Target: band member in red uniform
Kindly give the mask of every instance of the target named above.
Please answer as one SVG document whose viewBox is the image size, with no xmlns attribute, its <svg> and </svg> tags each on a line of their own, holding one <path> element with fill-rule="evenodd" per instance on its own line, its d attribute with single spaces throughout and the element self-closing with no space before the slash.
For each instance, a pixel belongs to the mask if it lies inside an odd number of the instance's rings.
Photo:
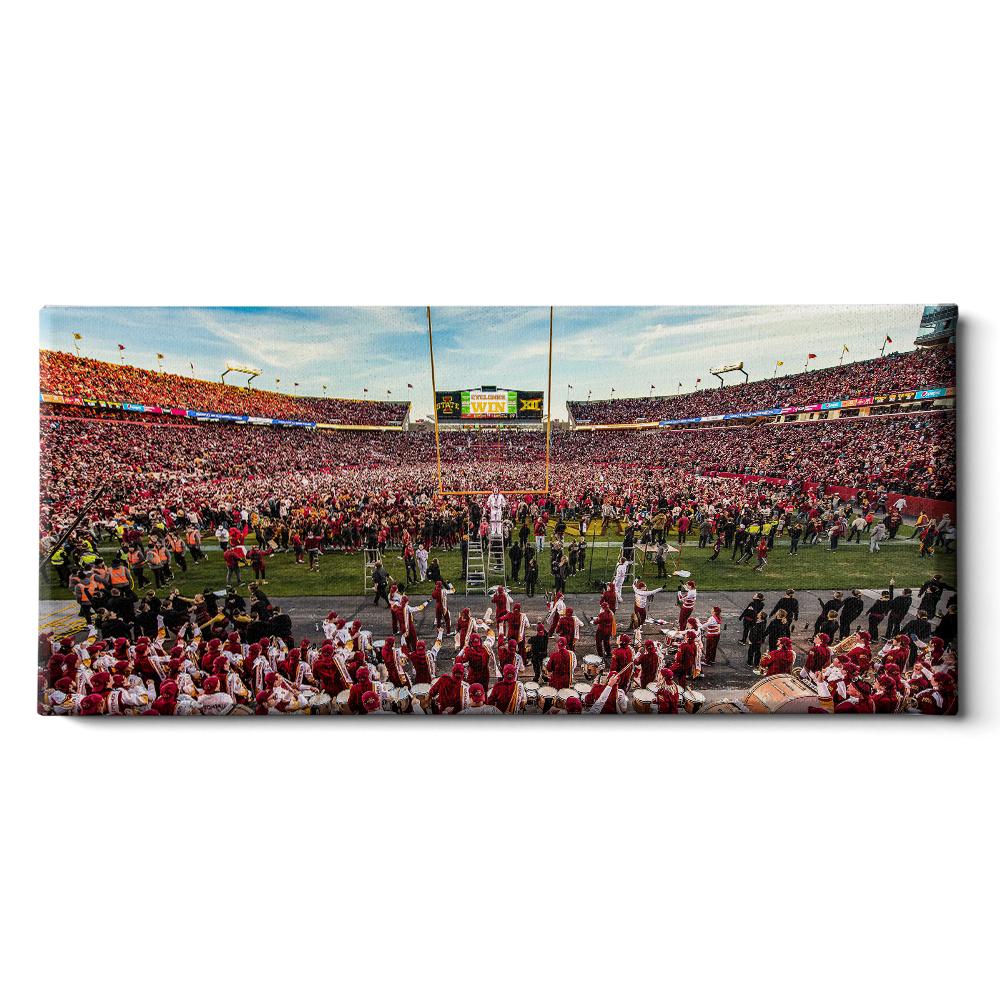
<svg viewBox="0 0 1000 1000">
<path fill-rule="evenodd" d="M 623 714 L 627 709 L 627 703 L 620 687 L 621 679 L 617 674 L 612 671 L 607 683 L 595 683 L 585 698 L 585 703 L 588 708 L 593 708 L 604 693 L 606 688 L 611 687 L 611 692 L 599 714 Z"/>
<path fill-rule="evenodd" d="M 696 633 L 688 629 L 683 640 L 678 646 L 672 669 L 677 685 L 683 688 L 687 688 L 696 662 L 697 650 L 695 643 Z"/>
<path fill-rule="evenodd" d="M 392 621 L 392 628 L 394 636 L 401 634 L 400 628 L 399 611 L 402 595 L 399 594 L 397 585 L 393 584 L 389 590 L 389 605 Z"/>
<path fill-rule="evenodd" d="M 359 669 L 366 666 L 366 660 L 365 655 L 362 651 L 358 651 L 351 656 L 347 661 L 347 670 L 352 679 L 352 682 L 356 683 Z"/>
<path fill-rule="evenodd" d="M 575 644 L 579 635 L 579 626 L 576 620 L 571 607 L 567 607 L 559 619 L 556 628 L 558 635 L 566 640 L 567 647 L 571 650 L 575 650 Z"/>
<path fill-rule="evenodd" d="M 502 618 L 502 623 L 505 627 L 506 638 L 516 640 L 519 654 L 526 660 L 528 655 L 525 640 L 525 634 L 528 623 L 527 618 L 522 614 L 520 603 L 514 603 L 510 611 Z M 501 623 L 498 619 L 498 633 Z"/>
<path fill-rule="evenodd" d="M 414 684 L 431 684 L 433 680 L 433 660 L 428 656 L 424 641 L 418 641 L 414 650 L 407 653 L 409 659 L 414 669 Z"/>
<path fill-rule="evenodd" d="M 597 652 L 598 656 L 610 657 L 612 654 L 610 642 L 615 635 L 616 625 L 614 614 L 607 600 L 602 600 L 601 611 L 597 617 L 597 629 L 596 636 Z"/>
<path fill-rule="evenodd" d="M 681 599 L 681 606 L 678 629 L 684 629 L 686 622 L 692 615 L 697 596 L 695 584 L 693 580 L 688 580 L 679 595 Z"/>
<path fill-rule="evenodd" d="M 469 706 L 468 685 L 464 682 L 465 668 L 464 664 L 456 663 L 453 667 L 451 676 L 439 677 L 432 686 L 430 694 L 433 714 L 456 714 Z"/>
<path fill-rule="evenodd" d="M 681 692 L 674 682 L 674 675 L 670 667 L 662 667 L 659 672 L 661 682 L 656 692 L 658 714 L 678 714 Z"/>
<path fill-rule="evenodd" d="M 717 648 L 721 633 L 721 607 L 715 606 L 712 610 L 712 614 L 707 620 L 705 626 L 705 637 L 706 641 L 704 659 L 705 664 L 714 664 Z"/>
<path fill-rule="evenodd" d="M 375 684 L 369 680 L 369 671 L 367 667 L 360 667 L 357 672 L 357 681 L 351 688 L 348 700 L 348 708 L 355 714 L 368 714 L 362 702 L 362 697 L 367 691 L 375 692 Z"/>
<path fill-rule="evenodd" d="M 387 680 L 396 687 L 406 687 L 408 690 L 411 686 L 409 678 L 404 669 L 406 657 L 403 652 L 395 647 L 393 637 L 386 638 L 382 651 L 382 659 L 385 666 Z"/>
<path fill-rule="evenodd" d="M 470 609 L 466 607 L 462 609 L 457 622 L 456 649 L 459 650 L 466 648 L 472 627 L 472 621 Z"/>
<path fill-rule="evenodd" d="M 479 635 L 474 633 L 471 637 L 465 653 L 468 667 L 468 684 L 478 683 L 482 685 L 484 691 L 488 691 L 490 682 L 489 665 L 489 652 L 483 644 Z"/>
<path fill-rule="evenodd" d="M 435 624 L 437 629 L 441 629 L 443 625 L 448 635 L 452 634 L 451 620 L 447 605 L 447 593 L 442 580 L 438 580 L 436 583 L 432 593 L 432 597 L 435 602 Z"/>
<path fill-rule="evenodd" d="M 558 624 L 566 609 L 562 593 L 557 590 L 552 594 L 552 599 L 547 606 L 548 608 L 546 620 L 547 628 L 547 635 L 551 638 L 555 632 Z"/>
<path fill-rule="evenodd" d="M 646 585 L 644 581 L 637 581 L 633 583 L 634 599 L 634 611 L 636 618 L 636 628 L 641 628 L 646 620 L 648 599 L 654 595 L 661 592 L 663 588 L 658 588 L 654 590 L 650 591 L 646 589 Z"/>
<path fill-rule="evenodd" d="M 495 618 L 498 623 L 508 612 L 508 598 L 503 586 L 499 586 L 491 601 L 495 609 Z"/>
<path fill-rule="evenodd" d="M 778 641 L 778 646 L 774 651 L 769 653 L 761 660 L 760 667 L 764 672 L 765 676 L 769 677 L 774 675 L 791 673 L 795 659 L 795 653 L 792 647 L 792 640 L 788 637 L 781 637 Z"/>
<path fill-rule="evenodd" d="M 557 645 L 557 649 L 549 658 L 548 670 L 549 684 L 558 689 L 571 687 L 576 656 L 567 647 L 566 639 L 560 635 Z"/>
<path fill-rule="evenodd" d="M 826 669 L 830 665 L 831 654 L 828 644 L 829 640 L 826 633 L 821 632 L 816 634 L 814 644 L 807 654 L 803 670 L 805 674 L 815 675 Z"/>
<path fill-rule="evenodd" d="M 523 686 L 517 679 L 517 668 L 513 665 L 508 665 L 503 668 L 503 680 L 497 681 L 487 699 L 487 703 L 496 707 L 506 714 L 513 714 L 521 710 L 527 701 L 527 696 Z"/>
<path fill-rule="evenodd" d="M 630 637 L 626 634 L 621 634 L 618 638 L 618 647 L 613 651 L 611 669 L 618 674 L 620 690 L 627 693 L 632 681 L 634 671 L 633 662 L 633 651 L 630 646 Z"/>
<path fill-rule="evenodd" d="M 417 640 L 417 636 L 412 611 L 409 605 L 409 600 L 408 595 L 404 594 L 400 601 L 398 615 L 400 630 L 401 634 L 405 636 L 406 645 L 410 648 L 415 648 Z"/>
<path fill-rule="evenodd" d="M 616 590 L 613 584 L 608 584 L 601 597 L 602 605 L 607 604 L 611 611 L 613 616 L 616 612 L 618 603 Z"/>
<path fill-rule="evenodd" d="M 640 669 L 640 686 L 645 687 L 655 681 L 659 667 L 659 658 L 653 640 L 647 639 L 644 643 L 642 654 L 638 658 Z"/>
</svg>

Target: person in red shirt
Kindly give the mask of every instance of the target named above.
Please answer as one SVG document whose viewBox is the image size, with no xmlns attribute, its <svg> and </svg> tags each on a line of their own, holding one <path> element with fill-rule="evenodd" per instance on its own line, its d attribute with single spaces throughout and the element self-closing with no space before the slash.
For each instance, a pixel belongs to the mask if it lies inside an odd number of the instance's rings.
<svg viewBox="0 0 1000 1000">
<path fill-rule="evenodd" d="M 549 684 L 558 689 L 569 687 L 572 683 L 572 677 L 575 664 L 575 655 L 567 647 L 567 643 L 564 637 L 559 637 L 556 651 L 550 656 L 548 666 Z"/>
<path fill-rule="evenodd" d="M 448 635 L 453 634 L 451 622 L 450 613 L 447 607 L 447 598 L 443 580 L 438 580 L 435 585 L 431 595 L 435 602 L 435 624 L 437 629 L 444 627 Z"/>
<path fill-rule="evenodd" d="M 468 685 L 464 682 L 465 666 L 457 662 L 453 667 L 451 676 L 442 676 L 435 681 L 431 689 L 431 702 L 433 714 L 457 714 L 468 706 Z"/>
<path fill-rule="evenodd" d="M 489 652 L 483 644 L 479 635 L 474 633 L 470 638 L 469 644 L 466 650 L 466 661 L 468 665 L 468 684 L 478 683 L 482 685 L 484 692 L 489 690 L 490 675 L 489 670 Z"/>
<path fill-rule="evenodd" d="M 607 601 L 603 600 L 601 604 L 601 611 L 597 617 L 597 629 L 596 636 L 597 652 L 598 656 L 610 657 L 612 652 L 610 643 L 615 634 L 616 624 L 614 615 Z"/>
<path fill-rule="evenodd" d="M 503 586 L 499 586 L 492 599 L 492 603 L 495 609 L 495 620 L 499 623 L 504 616 L 506 616 L 508 609 L 508 598 Z"/>
<path fill-rule="evenodd" d="M 363 715 L 368 714 L 368 710 L 363 706 L 362 697 L 366 692 L 375 692 L 375 685 L 369 679 L 369 668 L 362 667 L 357 670 L 357 682 L 351 688 L 348 700 L 348 707 L 352 713 Z"/>
<path fill-rule="evenodd" d="M 679 544 L 684 545 L 686 534 L 690 527 L 690 519 L 686 514 L 682 514 L 677 520 L 678 540 Z"/>
<path fill-rule="evenodd" d="M 679 686 L 686 689 L 695 665 L 697 652 L 695 642 L 696 634 L 692 629 L 685 632 L 685 640 L 680 643 L 676 651 L 674 663 L 672 668 L 674 676 Z"/>
<path fill-rule="evenodd" d="M 778 641 L 778 647 L 763 658 L 759 667 L 764 671 L 764 675 L 768 677 L 780 674 L 786 674 L 791 673 L 795 658 L 795 654 L 792 648 L 792 640 L 788 637 L 781 637 Z"/>
<path fill-rule="evenodd" d="M 662 667 L 659 672 L 661 682 L 656 692 L 657 714 L 678 714 L 681 692 L 674 682 L 674 675 L 670 667 Z"/>
<path fill-rule="evenodd" d="M 623 691 L 627 692 L 632 680 L 634 671 L 633 660 L 634 655 L 630 645 L 630 638 L 627 634 L 623 634 L 618 637 L 618 647 L 613 651 L 611 669 L 618 675 L 620 685 Z"/>
<path fill-rule="evenodd" d="M 659 664 L 659 658 L 656 651 L 654 641 L 650 639 L 645 640 L 642 654 L 638 657 L 638 661 L 640 668 L 640 686 L 645 687 L 655 680 Z"/>
<path fill-rule="evenodd" d="M 602 605 L 607 604 L 613 616 L 617 609 L 617 594 L 613 583 L 607 585 L 601 597 Z"/>
</svg>

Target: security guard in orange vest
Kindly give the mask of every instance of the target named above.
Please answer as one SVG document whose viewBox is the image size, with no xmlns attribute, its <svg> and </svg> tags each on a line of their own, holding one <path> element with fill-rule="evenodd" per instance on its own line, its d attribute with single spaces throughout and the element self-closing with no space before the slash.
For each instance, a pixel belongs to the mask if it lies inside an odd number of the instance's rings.
<svg viewBox="0 0 1000 1000">
<path fill-rule="evenodd" d="M 123 564 L 120 558 L 114 557 L 109 573 L 110 580 L 108 589 L 118 589 L 121 595 L 132 601 L 136 599 L 134 591 L 134 580 L 127 566 Z"/>
<path fill-rule="evenodd" d="M 167 565 L 168 557 L 166 549 L 161 542 L 157 540 L 148 547 L 146 554 L 146 560 L 153 574 L 156 590 L 165 587 L 168 570 Z"/>
<path fill-rule="evenodd" d="M 167 542 L 172 552 L 175 563 L 186 573 L 186 561 L 184 555 L 185 545 L 183 540 L 174 531 L 167 534 Z"/>
<path fill-rule="evenodd" d="M 99 587 L 90 574 L 86 574 L 81 578 L 74 591 L 74 595 L 80 604 L 82 614 L 88 625 L 91 623 L 95 597 Z"/>
<path fill-rule="evenodd" d="M 201 558 L 208 558 L 201 553 L 201 536 L 199 530 L 192 525 L 187 528 L 186 537 L 187 545 L 195 566 Z"/>
<path fill-rule="evenodd" d="M 138 587 L 144 587 L 147 582 L 145 576 L 144 570 L 147 564 L 147 560 L 145 554 L 136 546 L 130 546 L 127 555 L 127 561 L 129 569 L 133 576 L 135 583 Z"/>
</svg>

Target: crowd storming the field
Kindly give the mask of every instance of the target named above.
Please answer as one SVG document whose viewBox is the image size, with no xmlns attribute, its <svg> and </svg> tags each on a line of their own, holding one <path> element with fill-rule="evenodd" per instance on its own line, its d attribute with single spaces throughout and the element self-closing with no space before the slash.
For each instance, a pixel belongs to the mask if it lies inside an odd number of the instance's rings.
<svg viewBox="0 0 1000 1000">
<path fill-rule="evenodd" d="M 763 572 L 776 542 L 830 549 L 863 542 L 870 554 L 897 538 L 908 505 L 921 512 L 909 528 L 920 558 L 955 551 L 955 424 L 953 411 L 928 405 L 886 415 L 780 423 L 762 421 L 718 428 L 553 432 L 546 471 L 546 436 L 529 430 L 442 433 L 439 454 L 445 490 L 498 491 L 507 498 L 497 519 L 483 496 L 447 496 L 438 490 L 438 453 L 434 435 L 414 430 L 343 431 L 197 421 L 166 414 L 42 404 L 40 538 L 44 585 L 73 594 L 83 618 L 74 636 L 43 630 L 39 646 L 39 711 L 54 714 L 424 713 L 431 714 L 698 712 L 706 700 L 695 682 L 714 664 L 723 624 L 721 606 L 697 606 L 697 588 L 681 583 L 675 618 L 646 622 L 647 595 L 658 593 L 676 547 L 696 547 L 707 565 L 722 559 Z M 812 635 L 792 640 L 799 607 L 792 593 L 768 614 L 761 594 L 740 615 L 748 667 L 766 679 L 785 676 L 808 711 L 953 713 L 956 709 L 957 601 L 938 573 L 916 593 L 890 587 L 865 610 L 861 590 L 831 598 Z M 406 417 L 406 405 L 285 396 L 184 379 L 42 351 L 43 392 L 284 419 L 389 427 Z M 777 381 L 656 400 L 619 400 L 569 404 L 576 417 L 596 423 L 738 410 L 954 382 L 953 348 L 898 355 Z M 323 620 L 323 640 L 294 637 L 291 618 L 266 593 L 268 567 L 278 560 L 320 574 L 321 555 L 370 553 L 377 598 L 391 607 L 391 636 L 333 613 Z M 468 606 L 453 616 L 439 557 L 461 552 L 462 576 L 469 547 L 485 545 L 492 530 L 502 541 L 513 575 L 483 613 Z M 583 569 L 589 543 L 614 536 L 622 548 L 592 616 L 569 607 L 568 581 Z M 198 593 L 181 593 L 183 576 L 212 553 L 226 579 Z M 432 583 L 433 630 L 405 589 Z M 388 550 L 399 553 L 407 579 L 396 586 L 383 564 Z M 99 488 L 104 490 L 74 530 L 62 537 Z"/>
</svg>

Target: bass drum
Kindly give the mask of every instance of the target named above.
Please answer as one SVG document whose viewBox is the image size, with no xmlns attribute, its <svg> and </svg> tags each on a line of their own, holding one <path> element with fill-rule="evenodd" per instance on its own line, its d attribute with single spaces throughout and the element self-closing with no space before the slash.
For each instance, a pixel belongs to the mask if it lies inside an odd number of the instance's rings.
<svg viewBox="0 0 1000 1000">
<path fill-rule="evenodd" d="M 589 678 L 596 678 L 600 673 L 604 666 L 604 662 L 602 657 L 592 654 L 583 656 L 583 668 L 585 676 Z"/>
<path fill-rule="evenodd" d="M 740 703 L 726 700 L 709 703 L 703 710 L 702 714 L 749 714 L 749 710 Z"/>
<path fill-rule="evenodd" d="M 743 704 L 750 713 L 777 714 L 807 713 L 811 707 L 821 707 L 821 701 L 816 692 L 799 678 L 788 674 L 779 674 L 764 679 L 754 684 L 743 698 Z"/>
</svg>

